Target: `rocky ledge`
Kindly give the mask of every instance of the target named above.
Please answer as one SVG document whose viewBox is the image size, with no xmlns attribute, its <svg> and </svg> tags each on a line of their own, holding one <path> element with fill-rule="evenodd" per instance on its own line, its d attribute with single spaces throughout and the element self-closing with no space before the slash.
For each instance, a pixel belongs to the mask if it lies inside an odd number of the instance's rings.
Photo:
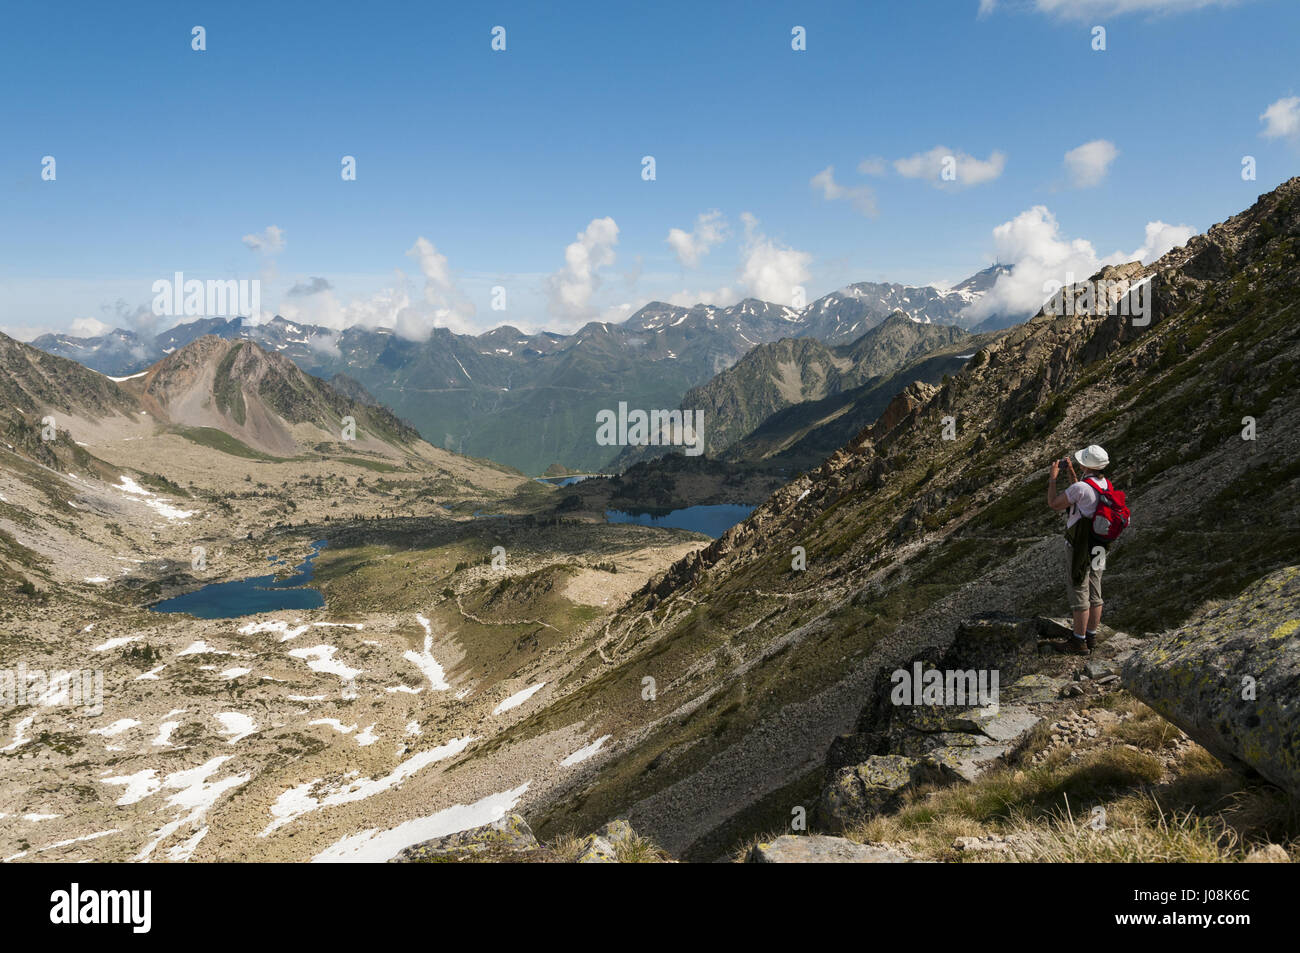
<svg viewBox="0 0 1300 953">
<path fill-rule="evenodd" d="M 1108 692 L 1119 686 L 1118 666 L 1140 643 L 1127 635 L 1103 628 L 1095 654 L 1080 665 L 1077 658 L 1056 654 L 1058 639 L 1070 631 L 1060 619 L 1015 617 L 994 612 L 961 622 L 948 649 L 927 648 L 895 669 L 881 672 L 853 733 L 836 738 L 826 758 L 826 781 L 814 819 L 825 829 L 839 831 L 898 808 L 907 792 L 925 784 L 957 784 L 974 781 L 995 766 L 1006 763 L 1040 725 L 1047 726 L 1063 707 L 1063 699 Z M 894 671 L 912 674 L 933 671 L 982 675 L 989 690 L 994 676 L 998 679 L 992 697 L 916 704 L 912 698 L 898 699 Z"/>
</svg>

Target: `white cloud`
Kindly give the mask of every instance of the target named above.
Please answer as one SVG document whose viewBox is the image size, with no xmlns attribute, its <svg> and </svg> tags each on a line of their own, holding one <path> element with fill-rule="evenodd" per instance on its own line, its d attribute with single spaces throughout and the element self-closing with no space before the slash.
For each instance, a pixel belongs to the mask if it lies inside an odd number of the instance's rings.
<svg viewBox="0 0 1300 953">
<path fill-rule="evenodd" d="M 309 282 L 297 281 L 286 293 L 290 297 L 311 295 L 323 291 L 330 290 L 333 286 L 328 280 L 322 277 L 311 277 Z"/>
<path fill-rule="evenodd" d="M 281 301 L 278 313 L 287 320 L 300 324 L 313 325 L 339 332 L 349 327 L 358 326 L 372 329 L 381 327 L 395 329 L 403 312 L 413 307 L 405 276 L 399 269 L 397 286 L 382 289 L 366 297 L 342 302 L 334 290 L 325 290 L 309 296 L 286 298 Z M 328 351 L 330 347 L 322 341 L 320 347 Z"/>
<path fill-rule="evenodd" d="M 1051 293 L 1046 287 L 1049 282 L 1084 281 L 1106 265 L 1123 263 L 1137 259 L 1148 262 L 1191 237 L 1196 230 L 1186 225 L 1173 226 L 1157 221 L 1146 224 L 1144 245 L 1132 254 L 1117 252 L 1104 257 L 1099 256 L 1091 243 L 1083 239 L 1070 239 L 1063 235 L 1056 219 L 1045 206 L 1037 205 L 1021 213 L 1015 218 L 996 227 L 992 232 L 995 252 L 999 262 L 1013 266 L 1011 273 L 1001 275 L 990 290 L 963 313 L 975 322 L 995 314 L 1026 317 L 1036 312 Z"/>
<path fill-rule="evenodd" d="M 857 167 L 857 171 L 861 174 L 865 175 L 882 176 L 887 174 L 888 164 L 884 158 L 878 157 L 869 157 L 861 161 Z"/>
<path fill-rule="evenodd" d="M 995 150 L 985 159 L 981 160 L 963 152 L 951 150 L 944 145 L 938 145 L 927 152 L 894 160 L 893 167 L 898 174 L 908 178 L 928 180 L 937 187 L 944 188 L 976 186 L 996 179 L 1001 176 L 1006 164 L 1006 155 Z M 944 173 L 950 169 L 955 178 L 945 180 Z"/>
<path fill-rule="evenodd" d="M 809 266 L 813 257 L 808 253 L 780 245 L 760 232 L 757 218 L 746 211 L 741 217 L 745 228 L 745 240 L 740 278 L 740 283 L 753 297 L 781 304 L 792 303 L 796 287 L 805 285 L 810 277 Z"/>
<path fill-rule="evenodd" d="M 270 225 L 260 234 L 247 234 L 242 239 L 243 243 L 249 248 L 260 253 L 270 255 L 278 254 L 285 247 L 284 232 L 278 226 Z"/>
<path fill-rule="evenodd" d="M 331 358 L 340 359 L 342 355 L 338 343 L 338 337 L 333 333 L 311 335 L 308 339 L 308 346 L 314 351 Z"/>
<path fill-rule="evenodd" d="M 691 268 L 697 267 L 701 259 L 705 255 L 715 246 L 725 240 L 728 234 L 727 224 L 720 211 L 712 210 L 698 216 L 693 230 L 689 233 L 679 228 L 671 228 L 666 241 L 673 249 L 679 261 L 684 267 Z"/>
<path fill-rule="evenodd" d="M 417 341 L 427 340 L 434 328 L 445 327 L 460 333 L 479 333 L 473 322 L 477 308 L 462 292 L 452 273 L 446 257 L 427 239 L 420 235 L 406 254 L 415 260 L 424 280 L 423 292 L 416 296 L 407 275 L 400 269 L 394 269 L 394 283 L 369 295 L 344 302 L 326 279 L 313 279 L 315 290 L 307 294 L 286 295 L 280 302 L 278 313 L 286 319 L 301 324 L 318 326 L 336 332 L 355 326 L 371 329 L 388 328 L 400 337 Z M 321 337 L 308 342 L 322 353 L 337 353 L 337 339 Z"/>
<path fill-rule="evenodd" d="M 874 191 L 869 186 L 845 186 L 834 181 L 834 166 L 829 166 L 810 179 L 810 187 L 821 191 L 824 199 L 828 201 L 844 200 L 864 215 L 873 216 L 877 214 Z"/>
<path fill-rule="evenodd" d="M 741 300 L 741 295 L 734 289 L 728 286 L 713 290 L 694 291 L 684 290 L 670 295 L 665 299 L 667 303 L 683 307 L 692 307 L 698 304 L 712 305 L 718 307 L 726 307 Z"/>
<path fill-rule="evenodd" d="M 1300 139 L 1300 97 L 1293 96 L 1280 99 L 1268 106 L 1259 118 L 1266 126 L 1259 135 L 1270 139 L 1279 138 Z"/>
<path fill-rule="evenodd" d="M 607 323 L 615 324 L 623 322 L 634 312 L 634 306 L 630 303 L 626 302 L 607 307 L 602 310 L 598 316 L 598 320 Z"/>
<path fill-rule="evenodd" d="M 733 281 L 728 281 L 716 288 L 698 290 L 686 289 L 659 297 L 668 303 L 684 307 L 691 307 L 700 304 L 725 307 L 736 303 L 746 296 L 788 305 L 793 301 L 796 287 L 805 286 L 810 277 L 809 266 L 812 260 L 811 254 L 780 244 L 762 233 L 757 218 L 748 211 L 740 215 L 744 230 L 739 267 Z"/>
<path fill-rule="evenodd" d="M 474 331 L 471 321 L 475 313 L 475 307 L 459 290 L 448 267 L 446 256 L 438 252 L 435 246 L 423 237 L 417 237 L 415 244 L 407 251 L 407 255 L 415 259 L 425 280 L 423 296 L 425 307 L 409 307 L 399 311 L 394 329 L 400 336 L 415 340 L 426 340 L 434 327 L 448 327 L 458 332 L 467 333 Z"/>
<path fill-rule="evenodd" d="M 1223 7 L 1233 6 L 1241 0 L 1033 0 L 1033 5 L 1039 12 L 1056 16 L 1062 19 L 1085 20 L 1127 14 L 1146 14 L 1157 15 L 1181 13 L 1218 6 Z M 982 17 L 992 13 L 997 6 L 997 0 L 980 0 L 978 15 Z"/>
<path fill-rule="evenodd" d="M 590 301 L 600 284 L 600 269 L 614 263 L 619 230 L 613 218 L 607 217 L 592 220 L 584 231 L 578 234 L 577 239 L 565 248 L 565 266 L 546 279 L 551 314 L 572 323 L 588 319 L 596 313 Z"/>
<path fill-rule="evenodd" d="M 49 327 L 0 325 L 0 332 L 18 341 L 29 342 L 48 333 L 58 333 Z"/>
<path fill-rule="evenodd" d="M 1065 153 L 1064 163 L 1071 185 L 1078 188 L 1097 186 L 1104 178 L 1119 152 L 1112 142 L 1097 138 Z"/>
<path fill-rule="evenodd" d="M 1197 229 L 1188 225 L 1170 225 L 1161 221 L 1148 222 L 1145 228 L 1145 239 L 1143 245 L 1126 257 L 1126 260 L 1138 260 L 1145 264 L 1153 262 L 1171 250 L 1186 244 L 1189 239 L 1197 234 Z"/>
<path fill-rule="evenodd" d="M 70 327 L 70 334 L 77 337 L 95 337 L 106 333 L 111 330 L 111 326 L 92 317 L 82 317 L 73 321 Z"/>
</svg>

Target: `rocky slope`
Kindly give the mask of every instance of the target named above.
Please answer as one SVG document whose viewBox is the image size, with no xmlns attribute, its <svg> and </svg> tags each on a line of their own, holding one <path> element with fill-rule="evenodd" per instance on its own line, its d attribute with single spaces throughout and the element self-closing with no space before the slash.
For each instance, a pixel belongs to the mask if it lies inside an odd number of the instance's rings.
<svg viewBox="0 0 1300 953">
<path fill-rule="evenodd" d="M 857 862 L 928 860 L 1287 861 L 1300 854 L 1300 834 L 1291 800 L 1300 782 L 1294 720 L 1300 694 L 1294 671 L 1300 652 L 1300 605 L 1294 597 L 1300 570 L 1290 566 L 1266 577 L 1223 604 L 1212 604 L 1175 632 L 1140 640 L 1103 626 L 1090 659 L 1061 654 L 1057 648 L 1070 629 L 1066 620 L 988 614 L 960 622 L 947 648 L 925 647 L 893 672 L 882 671 L 851 733 L 839 736 L 828 751 L 824 784 L 812 818 L 812 829 L 845 836 L 763 838 L 749 850 L 747 859 L 766 862 L 836 859 Z M 940 674 L 936 684 L 965 688 L 994 673 L 1001 677 L 992 698 L 920 698 L 896 686 L 919 671 Z"/>
<path fill-rule="evenodd" d="M 1103 309 L 1059 316 L 1044 313 L 986 347 L 941 386 L 911 386 L 866 430 L 818 469 L 778 491 L 744 523 L 680 563 L 621 610 L 595 642 L 565 704 L 522 722 L 502 744 L 580 723 L 617 740 L 589 773 L 547 806 L 540 833 L 568 824 L 587 829 L 621 811 L 652 839 L 689 856 L 717 855 L 730 839 L 787 810 L 800 787 L 820 783 L 820 752 L 851 725 L 881 666 L 905 659 L 977 611 L 1059 612 L 1060 519 L 1044 506 L 1046 465 L 1070 449 L 1096 441 L 1110 450 L 1114 480 L 1130 494 L 1135 523 L 1111 558 L 1106 620 L 1139 636 L 1180 622 L 1211 598 L 1233 594 L 1252 578 L 1293 560 L 1300 547 L 1300 401 L 1296 400 L 1300 339 L 1294 290 L 1300 283 L 1300 180 L 1291 180 L 1247 210 L 1146 267 L 1134 263 L 1101 273 L 1121 289 L 1149 279 L 1154 305 L 1148 325 Z M 1256 440 L 1242 440 L 1245 417 L 1254 418 Z M 1208 524 L 1188 517 L 1201 511 L 1218 514 Z"/>
<path fill-rule="evenodd" d="M 5 446 L 12 453 L 55 469 L 66 469 L 72 465 L 93 466 L 91 459 L 67 433 L 67 418 L 72 417 L 96 421 L 115 419 L 127 420 L 136 409 L 135 402 L 111 381 L 73 361 L 53 356 L 0 334 L 0 425 L 3 429 Z"/>
<path fill-rule="evenodd" d="M 361 450 L 399 456 L 421 441 L 418 433 L 372 399 L 348 396 L 301 370 L 291 361 L 252 342 L 227 340 L 207 335 L 169 355 L 141 375 L 123 382 L 122 387 L 138 398 L 142 407 L 156 418 L 179 428 L 204 428 L 220 430 L 259 452 L 288 457 L 322 444 L 333 444 L 342 450 L 346 441 Z M 344 436 L 345 422 L 350 416 L 354 427 Z"/>
</svg>

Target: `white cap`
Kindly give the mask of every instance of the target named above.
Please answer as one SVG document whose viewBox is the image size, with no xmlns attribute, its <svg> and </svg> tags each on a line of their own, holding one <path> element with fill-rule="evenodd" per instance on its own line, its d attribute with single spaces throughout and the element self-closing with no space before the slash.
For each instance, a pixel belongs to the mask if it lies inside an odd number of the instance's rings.
<svg viewBox="0 0 1300 953">
<path fill-rule="evenodd" d="M 1109 463 L 1109 456 L 1101 446 L 1094 444 L 1077 451 L 1073 455 L 1074 460 L 1085 468 L 1096 470 L 1103 470 Z"/>
</svg>

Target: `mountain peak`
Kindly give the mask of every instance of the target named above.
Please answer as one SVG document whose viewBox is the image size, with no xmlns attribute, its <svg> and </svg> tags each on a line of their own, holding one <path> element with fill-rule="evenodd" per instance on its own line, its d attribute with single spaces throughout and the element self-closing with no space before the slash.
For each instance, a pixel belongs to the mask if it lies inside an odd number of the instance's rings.
<svg viewBox="0 0 1300 953">
<path fill-rule="evenodd" d="M 139 380 L 126 382 L 123 386 L 137 391 L 147 407 L 177 426 L 214 428 L 230 434 L 256 450 L 279 456 L 292 456 L 317 443 L 343 441 L 348 417 L 354 419 L 358 447 L 389 452 L 419 439 L 415 432 L 372 401 L 346 395 L 300 369 L 293 361 L 250 340 L 231 340 L 207 334 L 173 352 L 148 370 Z"/>
</svg>

